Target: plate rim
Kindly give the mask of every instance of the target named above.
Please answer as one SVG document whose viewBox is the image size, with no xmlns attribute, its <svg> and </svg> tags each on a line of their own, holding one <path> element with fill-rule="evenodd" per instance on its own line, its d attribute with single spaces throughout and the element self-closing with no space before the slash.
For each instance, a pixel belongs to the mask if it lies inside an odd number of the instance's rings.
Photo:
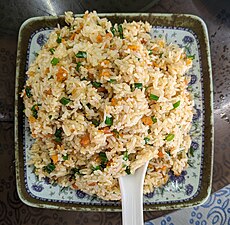
<svg viewBox="0 0 230 225">
<path fill-rule="evenodd" d="M 203 34 L 203 36 L 198 34 L 190 27 L 185 27 L 192 30 L 197 36 L 197 37 L 203 41 L 204 48 L 201 52 L 201 54 L 206 54 L 206 57 L 202 57 L 201 64 L 204 78 L 203 62 L 204 60 L 208 69 L 205 74 L 205 82 L 209 83 L 203 88 L 209 93 L 202 93 L 205 95 L 204 108 L 209 110 L 209 118 L 205 116 L 204 123 L 208 128 L 204 129 L 204 137 L 206 140 L 206 133 L 209 139 L 208 142 L 208 150 L 204 145 L 204 155 L 207 150 L 209 154 L 208 163 L 203 168 L 209 175 L 205 183 L 205 190 L 201 190 L 196 197 L 186 202 L 166 203 L 145 205 L 143 209 L 147 211 L 177 209 L 201 204 L 207 200 L 211 192 L 211 188 L 213 168 L 214 143 L 213 108 L 213 92 L 212 75 L 210 51 L 208 32 L 205 22 L 199 17 L 195 15 L 189 14 L 153 13 L 98 13 L 98 17 L 112 17 L 123 20 L 127 17 L 128 18 L 143 17 L 147 20 L 149 18 L 157 19 L 161 18 L 165 18 L 169 19 L 169 22 L 176 27 L 173 23 L 179 18 L 184 17 L 198 23 Z M 26 204 L 30 206 L 42 208 L 52 208 L 66 210 L 89 211 L 121 211 L 121 206 L 87 205 L 82 205 L 78 203 L 66 203 L 43 201 L 33 198 L 25 191 L 24 174 L 24 162 L 21 161 L 20 150 L 22 139 L 20 139 L 23 135 L 19 132 L 20 128 L 19 125 L 21 117 L 20 117 L 22 106 L 20 104 L 20 89 L 22 80 L 20 76 L 20 72 L 25 70 L 25 61 L 24 64 L 20 56 L 27 53 L 27 48 L 22 54 L 22 44 L 28 43 L 28 37 L 24 39 L 28 33 L 32 34 L 33 27 L 33 23 L 37 23 L 44 27 L 43 23 L 49 22 L 48 23 L 56 24 L 63 22 L 64 15 L 58 16 L 43 16 L 30 18 L 23 22 L 19 30 L 18 41 L 16 67 L 15 94 L 15 137 L 16 181 L 17 191 L 20 199 Z M 80 17 L 85 14 L 73 14 L 76 16 Z M 200 182 L 204 182 L 204 177 L 202 177 Z M 206 102 L 206 97 L 210 101 Z"/>
</svg>

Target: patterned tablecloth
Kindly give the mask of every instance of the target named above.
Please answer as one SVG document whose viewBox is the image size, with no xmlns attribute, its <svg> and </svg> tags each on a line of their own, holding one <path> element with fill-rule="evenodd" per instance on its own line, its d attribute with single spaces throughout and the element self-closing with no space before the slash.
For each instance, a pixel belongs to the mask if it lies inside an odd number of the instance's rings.
<svg viewBox="0 0 230 225">
<path fill-rule="evenodd" d="M 67 10 L 71 10 L 77 13 L 83 13 L 85 10 L 80 1 L 68 0 L 51 0 L 47 1 L 35 0 L 31 1 L 27 0 L 0 0 L 0 13 L 1 17 L 0 22 L 0 225 L 7 225 L 16 224 L 25 225 L 29 224 L 48 225 L 70 225 L 74 224 L 81 225 L 117 225 L 121 224 L 121 213 L 76 212 L 32 208 L 22 203 L 18 197 L 16 189 L 14 159 L 14 112 L 15 64 L 17 40 L 17 36 L 19 27 L 25 19 L 35 16 L 62 14 Z M 151 8 L 146 7 L 147 12 L 184 13 L 188 13 L 197 15 L 204 19 L 207 24 L 209 31 L 213 72 L 214 94 L 215 143 L 214 171 L 212 192 L 222 190 L 212 196 L 205 205 L 186 210 L 178 211 L 174 213 L 168 211 L 154 212 L 145 212 L 145 221 L 151 220 L 151 222 L 146 222 L 146 225 L 167 224 L 193 224 L 197 225 L 202 224 L 230 224 L 229 217 L 229 185 L 225 189 L 221 189 L 230 183 L 230 128 L 230 40 L 230 7 L 229 0 L 186 0 L 161 0 L 157 5 Z M 215 204 L 207 212 L 205 207 L 213 202 L 214 200 Z M 109 12 L 118 10 L 110 8 L 102 10 Z M 84 1 L 91 2 L 96 5 L 98 1 Z M 152 220 L 160 217 L 164 216 L 157 220 Z M 124 7 L 124 11 L 128 11 Z M 177 219 L 181 219 L 182 223 Z"/>
</svg>

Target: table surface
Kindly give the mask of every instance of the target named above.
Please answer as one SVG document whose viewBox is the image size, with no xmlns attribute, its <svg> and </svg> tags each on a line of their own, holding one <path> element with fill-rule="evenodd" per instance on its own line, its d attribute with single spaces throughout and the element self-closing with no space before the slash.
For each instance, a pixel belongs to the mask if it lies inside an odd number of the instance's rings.
<svg viewBox="0 0 230 225">
<path fill-rule="evenodd" d="M 0 113 L 0 224 L 38 224 L 42 225 L 47 224 L 63 225 L 72 224 L 100 225 L 105 224 L 116 225 L 121 224 L 121 213 L 74 212 L 33 208 L 25 205 L 20 200 L 17 194 L 15 178 L 14 134 L 14 99 L 15 77 L 15 65 L 18 31 L 21 24 L 25 19 L 35 16 L 48 15 L 60 15 L 67 10 L 71 10 L 75 13 L 82 13 L 86 10 L 85 6 L 87 2 L 90 8 L 100 9 L 99 12 L 115 12 L 115 8 L 108 10 L 95 6 L 101 1 L 92 1 L 94 5 L 89 1 L 85 1 L 85 5 L 80 1 L 77 2 L 72 0 L 65 1 L 59 0 L 54 1 L 50 0 L 45 1 L 37 0 L 32 1 L 26 0 L 1 0 L 0 5 Z M 216 191 L 230 183 L 230 156 L 229 152 L 230 148 L 230 45 L 230 2 L 226 0 L 219 1 L 215 0 L 207 1 L 209 0 L 161 0 L 155 5 L 148 4 L 143 10 L 147 12 L 180 13 L 188 13 L 200 16 L 206 23 L 208 27 L 211 47 L 211 53 L 213 73 L 214 93 L 214 105 L 215 135 L 214 148 L 215 154 L 212 192 Z M 169 211 L 162 211 L 160 212 L 144 212 L 145 221 L 169 213 Z M 139 12 L 130 6 L 129 11 Z"/>
</svg>

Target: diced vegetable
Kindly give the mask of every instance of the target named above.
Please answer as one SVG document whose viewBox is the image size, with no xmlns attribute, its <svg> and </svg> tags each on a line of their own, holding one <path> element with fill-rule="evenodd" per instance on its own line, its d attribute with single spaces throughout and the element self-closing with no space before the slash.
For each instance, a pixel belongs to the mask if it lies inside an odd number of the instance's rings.
<svg viewBox="0 0 230 225">
<path fill-rule="evenodd" d="M 68 72 L 65 68 L 61 66 L 58 70 L 58 71 L 56 75 L 58 83 L 59 82 L 64 82 L 68 77 Z"/>
<path fill-rule="evenodd" d="M 128 165 L 125 170 L 125 171 L 129 176 L 131 174 L 130 167 Z"/>
<path fill-rule="evenodd" d="M 59 63 L 59 59 L 54 57 L 51 61 L 52 66 L 53 65 L 57 65 Z"/>
<path fill-rule="evenodd" d="M 81 65 L 82 67 L 82 63 L 81 62 L 77 62 L 76 69 L 76 70 L 78 73 Z"/>
<path fill-rule="evenodd" d="M 54 164 L 56 164 L 58 161 L 58 155 L 52 155 L 51 158 Z"/>
<path fill-rule="evenodd" d="M 123 39 L 124 39 L 123 32 L 123 28 L 121 24 L 118 25 L 118 30 L 120 38 Z"/>
<path fill-rule="evenodd" d="M 132 93 L 134 90 L 136 89 L 134 88 L 142 89 L 143 88 L 143 84 L 141 83 L 135 83 L 130 85 Z"/>
<path fill-rule="evenodd" d="M 113 117 L 106 116 L 105 123 L 106 124 L 109 126 L 112 126 L 113 124 Z"/>
<path fill-rule="evenodd" d="M 38 110 L 40 105 L 41 107 L 41 104 L 37 104 L 33 105 L 31 109 L 33 117 L 36 119 L 38 118 Z"/>
<path fill-rule="evenodd" d="M 33 96 L 31 92 L 31 87 L 27 86 L 26 85 L 25 91 L 28 98 L 32 97 Z"/>
<path fill-rule="evenodd" d="M 194 157 L 194 151 L 195 151 L 193 147 L 190 147 L 189 152 L 192 157 Z"/>
<path fill-rule="evenodd" d="M 192 60 L 195 59 L 195 54 L 193 55 L 187 55 L 187 58 Z"/>
<path fill-rule="evenodd" d="M 86 135 L 83 135 L 80 141 L 80 144 L 84 147 L 88 146 L 90 143 L 90 137 L 88 133 L 84 134 Z"/>
<path fill-rule="evenodd" d="M 103 165 L 104 164 L 105 165 L 108 161 L 108 159 L 105 152 L 100 152 L 99 155 L 100 158 Z"/>
<path fill-rule="evenodd" d="M 114 26 L 113 25 L 110 29 L 114 36 L 115 36 L 116 32 L 116 30 Z"/>
<path fill-rule="evenodd" d="M 50 48 L 49 51 L 52 53 L 50 54 L 54 54 L 55 50 L 54 48 Z"/>
<path fill-rule="evenodd" d="M 126 161 L 128 160 L 128 152 L 126 150 L 124 153 L 123 160 Z"/>
<path fill-rule="evenodd" d="M 153 116 L 151 118 L 154 124 L 155 123 L 157 122 L 157 118 Z"/>
<path fill-rule="evenodd" d="M 72 175 L 73 174 L 83 175 L 80 173 L 80 169 L 78 168 L 72 168 L 71 171 Z"/>
<path fill-rule="evenodd" d="M 158 155 L 161 159 L 162 157 L 163 159 L 164 155 L 161 150 L 160 152 L 159 150 Z"/>
<path fill-rule="evenodd" d="M 107 82 L 111 83 L 115 83 L 116 81 L 116 79 L 111 79 Z"/>
<path fill-rule="evenodd" d="M 96 165 L 98 166 L 92 167 L 92 171 L 101 170 L 101 166 L 100 165 Z"/>
<path fill-rule="evenodd" d="M 119 132 L 115 129 L 112 130 L 112 131 L 114 135 L 114 136 L 118 138 L 119 136 Z"/>
<path fill-rule="evenodd" d="M 153 52 L 152 50 L 148 50 L 150 56 L 151 54 L 152 56 Z"/>
<path fill-rule="evenodd" d="M 159 97 L 153 94 L 150 94 L 149 99 L 151 100 L 155 100 L 156 102 L 159 98 Z"/>
<path fill-rule="evenodd" d="M 63 158 L 63 160 L 68 160 L 68 155 L 64 155 Z"/>
<path fill-rule="evenodd" d="M 99 121 L 95 119 L 93 119 L 92 122 L 96 127 L 100 125 L 100 121 Z"/>
<path fill-rule="evenodd" d="M 148 143 L 150 140 L 150 138 L 146 137 L 144 138 L 145 144 L 149 144 Z"/>
<path fill-rule="evenodd" d="M 63 97 L 62 97 L 60 101 L 60 103 L 64 105 L 64 106 L 68 104 L 71 100 L 67 98 Z"/>
<path fill-rule="evenodd" d="M 59 36 L 58 37 L 56 40 L 56 42 L 60 44 L 62 42 L 62 38 L 63 37 Z"/>
<path fill-rule="evenodd" d="M 164 139 L 167 141 L 172 141 L 174 139 L 175 135 L 173 134 L 168 134 L 166 138 Z"/>
<path fill-rule="evenodd" d="M 153 124 L 152 118 L 148 116 L 143 116 L 142 119 L 141 119 L 144 124 L 150 126 Z"/>
<path fill-rule="evenodd" d="M 77 58 L 87 58 L 87 53 L 84 51 L 78 51 L 78 53 L 76 55 Z"/>
<path fill-rule="evenodd" d="M 54 136 L 55 136 L 55 141 L 59 143 L 62 141 L 62 132 L 63 132 L 62 128 L 58 128 L 60 129 L 56 129 Z"/>
<path fill-rule="evenodd" d="M 180 106 L 180 101 L 177 101 L 177 102 L 173 104 L 173 107 L 174 109 Z"/>
<path fill-rule="evenodd" d="M 48 165 L 43 167 L 43 170 L 48 173 L 50 174 L 54 169 L 55 171 L 55 165 L 53 163 L 49 163 Z"/>
<path fill-rule="evenodd" d="M 92 81 L 92 85 L 97 88 L 101 87 L 102 84 L 99 82 L 94 81 L 93 83 Z"/>
</svg>

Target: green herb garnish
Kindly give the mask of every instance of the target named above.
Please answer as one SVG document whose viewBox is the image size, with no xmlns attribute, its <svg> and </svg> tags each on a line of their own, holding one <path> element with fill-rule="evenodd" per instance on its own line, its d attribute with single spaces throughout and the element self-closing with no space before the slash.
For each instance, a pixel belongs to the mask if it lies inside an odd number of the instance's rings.
<svg viewBox="0 0 230 225">
<path fill-rule="evenodd" d="M 87 58 L 87 53 L 84 51 L 78 51 L 78 52 L 75 56 L 78 58 Z"/>
<path fill-rule="evenodd" d="M 55 165 L 53 163 L 49 163 L 48 165 L 43 167 L 43 170 L 48 173 L 50 174 L 55 168 Z"/>
<path fill-rule="evenodd" d="M 151 54 L 152 56 L 153 52 L 152 50 L 148 50 L 150 56 Z"/>
<path fill-rule="evenodd" d="M 54 54 L 55 50 L 56 49 L 52 48 L 48 50 L 52 53 L 50 54 Z"/>
<path fill-rule="evenodd" d="M 55 136 L 55 141 L 60 143 L 62 140 L 62 132 L 63 132 L 62 128 L 58 128 L 60 129 L 56 129 L 54 136 Z"/>
<path fill-rule="evenodd" d="M 172 141 L 174 139 L 175 135 L 173 134 L 168 134 L 166 138 L 164 139 L 167 141 Z"/>
<path fill-rule="evenodd" d="M 92 167 L 92 171 L 101 170 L 101 166 L 100 165 L 96 165 L 98 166 Z"/>
<path fill-rule="evenodd" d="M 144 138 L 145 144 L 149 144 L 148 143 L 150 140 L 150 138 L 146 137 Z"/>
<path fill-rule="evenodd" d="M 64 106 L 68 104 L 71 100 L 67 98 L 63 97 L 62 97 L 60 101 L 60 103 L 64 105 Z"/>
<path fill-rule="evenodd" d="M 33 105 L 31 109 L 33 117 L 36 119 L 38 118 L 38 110 L 40 105 L 41 107 L 41 104 L 37 104 Z"/>
<path fill-rule="evenodd" d="M 195 59 L 195 54 L 193 55 L 187 55 L 187 58 L 192 60 Z"/>
<path fill-rule="evenodd" d="M 140 89 L 142 89 L 143 86 L 142 83 L 134 83 L 134 87 Z"/>
<path fill-rule="evenodd" d="M 116 79 L 111 79 L 107 82 L 111 83 L 115 83 L 116 81 Z"/>
<path fill-rule="evenodd" d="M 110 117 L 106 116 L 105 123 L 106 125 L 111 126 L 113 125 L 113 117 Z"/>
<path fill-rule="evenodd" d="M 95 126 L 96 127 L 100 125 L 100 121 L 99 121 L 95 119 L 93 119 L 92 122 Z"/>
<path fill-rule="evenodd" d="M 64 155 L 66 156 L 63 156 L 63 160 L 68 160 L 68 155 Z"/>
<path fill-rule="evenodd" d="M 125 170 L 125 171 L 129 176 L 131 174 L 130 167 L 128 165 Z"/>
<path fill-rule="evenodd" d="M 76 69 L 76 70 L 78 73 L 81 65 L 82 67 L 82 63 L 81 62 L 77 62 Z"/>
<path fill-rule="evenodd" d="M 177 101 L 177 102 L 173 104 L 173 107 L 174 109 L 180 106 L 180 101 Z"/>
<path fill-rule="evenodd" d="M 115 36 L 116 30 L 114 26 L 113 25 L 110 29 L 113 35 Z"/>
<path fill-rule="evenodd" d="M 155 123 L 157 122 L 157 118 L 153 116 L 151 118 L 154 124 Z"/>
<path fill-rule="evenodd" d="M 52 66 L 53 65 L 57 65 L 59 63 L 59 59 L 54 57 L 51 61 Z"/>
<path fill-rule="evenodd" d="M 151 100 L 155 100 L 156 102 L 159 98 L 159 97 L 153 94 L 150 94 L 149 99 Z"/>
<path fill-rule="evenodd" d="M 100 152 L 99 155 L 100 158 L 103 165 L 104 164 L 105 165 L 108 161 L 108 159 L 105 152 Z"/>
<path fill-rule="evenodd" d="M 102 84 L 99 82 L 94 81 L 93 83 L 92 81 L 92 85 L 97 88 L 101 87 Z"/>
<path fill-rule="evenodd" d="M 124 39 L 123 32 L 123 28 L 121 24 L 118 25 L 118 30 L 120 38 L 123 39 Z"/>
<path fill-rule="evenodd" d="M 57 36 L 59 37 L 56 39 L 56 42 L 60 44 L 62 41 L 62 40 L 61 36 Z"/>
<path fill-rule="evenodd" d="M 125 151 L 124 153 L 123 160 L 126 161 L 128 160 L 128 151 Z"/>
<path fill-rule="evenodd" d="M 26 85 L 25 91 L 28 98 L 32 97 L 33 96 L 31 92 L 31 87 L 27 86 Z"/>
</svg>

